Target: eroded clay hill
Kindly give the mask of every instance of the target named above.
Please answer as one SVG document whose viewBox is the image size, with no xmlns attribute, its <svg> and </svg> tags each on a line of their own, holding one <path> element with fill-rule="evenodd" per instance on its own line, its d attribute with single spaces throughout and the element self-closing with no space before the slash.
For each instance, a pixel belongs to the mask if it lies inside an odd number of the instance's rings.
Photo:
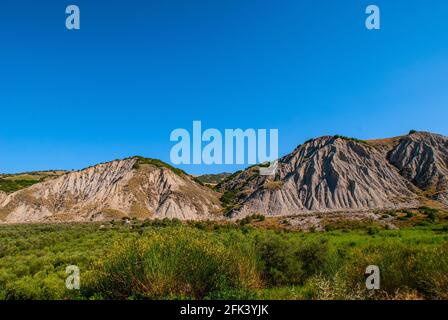
<svg viewBox="0 0 448 320">
<path fill-rule="evenodd" d="M 0 222 L 12 223 L 74 221 L 95 221 L 134 217 L 141 219 L 152 218 L 206 219 L 223 218 L 226 211 L 232 218 L 253 214 L 276 215 L 292 215 L 315 212 L 334 212 L 345 213 L 421 206 L 427 201 L 440 206 L 448 206 L 448 138 L 440 135 L 422 132 L 413 132 L 405 136 L 379 140 L 363 141 L 337 136 L 328 136 L 310 140 L 296 148 L 293 152 L 279 160 L 279 167 L 275 176 L 260 176 L 259 167 L 255 166 L 232 175 L 216 186 L 217 192 L 199 183 L 191 176 L 158 160 L 135 157 L 97 165 L 77 172 L 63 172 L 49 179 L 11 193 L 0 191 Z"/>
<path fill-rule="evenodd" d="M 0 194 L 0 219 L 5 222 L 13 223 L 18 222 L 71 221 L 86 221 L 107 220 L 124 217 L 151 218 L 157 217 L 162 218 L 199 219 L 212 218 L 220 213 L 219 197 L 214 191 L 197 183 L 189 176 L 179 170 L 173 169 L 156 160 L 136 158 L 123 159 L 94 166 L 77 172 L 70 172 L 52 180 L 36 184 L 8 195 L 4 193 Z"/>
<path fill-rule="evenodd" d="M 397 145 L 388 155 L 389 161 L 400 170 L 400 174 L 424 191 L 427 196 L 448 205 L 448 138 L 440 135 L 423 132 L 417 132 L 402 138 Z"/>
<path fill-rule="evenodd" d="M 414 207 L 420 204 L 423 195 L 447 204 L 447 138 L 434 134 L 417 132 L 406 136 L 389 139 L 372 141 L 362 141 L 341 137 L 322 137 L 305 143 L 279 161 L 279 169 L 275 177 L 260 176 L 255 166 L 233 176 L 218 186 L 219 190 L 225 193 L 226 197 L 231 199 L 228 209 L 231 216 L 242 216 L 255 213 L 269 215 L 291 215 L 308 212 L 342 211 Z"/>
</svg>

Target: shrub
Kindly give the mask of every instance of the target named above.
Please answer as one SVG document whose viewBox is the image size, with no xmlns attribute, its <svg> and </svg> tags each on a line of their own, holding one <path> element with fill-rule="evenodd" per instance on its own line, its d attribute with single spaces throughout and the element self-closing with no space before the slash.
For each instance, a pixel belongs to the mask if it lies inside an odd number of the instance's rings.
<svg viewBox="0 0 448 320">
<path fill-rule="evenodd" d="M 239 220 L 239 224 L 242 226 L 243 226 L 250 223 L 255 220 L 260 222 L 265 220 L 265 216 L 260 214 L 255 214 L 244 217 L 243 219 Z"/>
<path fill-rule="evenodd" d="M 143 226 L 162 227 L 160 228 L 167 227 L 173 227 L 182 225 L 182 221 L 180 219 L 176 218 L 171 218 L 173 219 L 167 218 L 159 219 L 157 218 L 151 221 L 146 221 L 141 225 Z"/>
<path fill-rule="evenodd" d="M 220 200 L 224 206 L 227 206 L 232 205 L 235 200 L 237 193 L 238 192 L 232 191 L 227 191 L 221 196 Z"/>
<path fill-rule="evenodd" d="M 0 225 L 0 299 L 147 299 L 152 298 L 237 299 L 241 298 L 286 299 L 307 298 L 326 299 L 448 299 L 448 247 L 447 222 L 435 225 L 426 220 L 427 227 L 405 228 L 398 230 L 380 230 L 374 237 L 367 235 L 369 223 L 359 230 L 310 233 L 252 228 L 231 223 L 201 221 L 200 225 L 205 231 L 199 230 L 193 221 L 177 224 L 176 220 L 146 220 L 142 228 L 124 228 L 118 219 L 116 227 L 98 231 L 99 223 L 36 224 L 30 225 Z M 372 293 L 365 289 L 365 268 L 371 264 L 380 266 L 382 288 Z M 65 290 L 66 265 L 78 265 L 81 271 L 81 292 Z"/>
<path fill-rule="evenodd" d="M 405 215 L 406 216 L 401 216 L 397 219 L 402 220 L 407 220 L 415 216 L 416 215 L 412 212 L 408 210 L 403 210 L 403 212 Z"/>
<path fill-rule="evenodd" d="M 184 171 L 178 168 L 176 168 L 158 159 L 149 158 L 145 158 L 140 156 L 134 156 L 137 160 L 134 165 L 133 169 L 139 170 L 137 169 L 139 169 L 141 165 L 152 165 L 159 168 L 165 168 L 169 169 L 179 176 L 184 176 L 188 174 Z"/>
<path fill-rule="evenodd" d="M 326 259 L 327 251 L 327 247 L 325 243 L 316 242 L 302 243 L 298 241 L 294 241 L 288 240 L 278 235 L 270 235 L 258 241 L 257 247 L 262 263 L 262 272 L 264 280 L 270 285 L 274 286 L 279 285 L 294 284 L 303 284 L 305 280 L 322 267 Z"/>
<path fill-rule="evenodd" d="M 332 276 L 325 276 L 321 274 L 316 275 L 310 278 L 306 285 L 307 290 L 311 299 L 322 300 L 356 300 L 365 298 L 366 294 L 365 290 L 358 284 L 353 287 L 349 285 L 344 276 L 339 273 L 337 273 Z"/>
<path fill-rule="evenodd" d="M 293 253 L 294 249 L 288 241 L 277 236 L 270 236 L 258 242 L 258 251 L 260 255 L 262 263 L 262 272 L 263 278 L 269 285 L 273 286 L 291 284 L 299 284 L 303 282 L 304 276 L 304 272 L 302 262 L 295 258 Z"/>
<path fill-rule="evenodd" d="M 429 221 L 434 222 L 437 220 L 438 214 L 438 210 L 433 208 L 425 207 L 424 206 L 419 208 L 419 211 L 426 215 Z"/>
<path fill-rule="evenodd" d="M 338 134 L 334 136 L 334 139 L 340 139 L 348 141 L 351 141 L 363 144 L 364 144 L 368 143 L 364 140 L 359 139 L 351 137 L 348 137 L 341 135 Z"/>
<path fill-rule="evenodd" d="M 448 297 L 448 264 L 447 245 L 430 248 L 419 246 L 411 246 L 398 243 L 396 242 L 387 242 L 380 245 L 368 245 L 362 248 L 355 249 L 351 254 L 350 262 L 347 262 L 345 269 L 345 275 L 348 282 L 348 286 L 351 287 L 364 281 L 364 271 L 367 265 L 376 265 L 380 268 L 381 276 L 381 290 L 385 293 L 393 296 L 401 290 L 414 290 L 422 294 L 427 298 L 444 297 Z"/>
<path fill-rule="evenodd" d="M 23 179 L 13 180 L 9 180 L 0 178 L 0 191 L 3 191 L 7 193 L 11 193 L 19 190 L 33 185 L 34 184 L 39 182 L 39 180 L 29 180 Z"/>
<path fill-rule="evenodd" d="M 373 234 L 384 228 L 383 226 L 376 221 L 370 219 L 356 220 L 342 219 L 332 221 L 326 221 L 325 226 L 325 230 L 328 231 L 342 230 L 342 231 L 365 230 L 369 234 Z"/>
<path fill-rule="evenodd" d="M 103 298 L 114 299 L 141 298 L 153 299 L 168 298 L 187 298 L 192 299 L 215 298 L 223 295 L 227 297 L 240 298 L 249 297 L 251 290 L 259 286 L 260 282 L 256 270 L 256 261 L 250 248 L 241 242 L 224 243 L 205 236 L 199 231 L 180 229 L 173 229 L 163 233 L 154 233 L 145 239 L 133 241 L 116 246 L 108 257 L 98 265 L 98 275 L 96 280 L 90 281 L 86 292 L 91 294 L 95 293 Z"/>
</svg>

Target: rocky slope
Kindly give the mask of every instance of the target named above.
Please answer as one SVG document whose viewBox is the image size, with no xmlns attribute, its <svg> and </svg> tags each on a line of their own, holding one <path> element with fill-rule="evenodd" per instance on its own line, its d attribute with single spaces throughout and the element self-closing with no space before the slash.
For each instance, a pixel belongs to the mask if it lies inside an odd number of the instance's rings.
<svg viewBox="0 0 448 320">
<path fill-rule="evenodd" d="M 5 192 L 1 191 L 0 192 L 0 205 L 4 200 L 5 198 L 6 200 L 7 194 Z"/>
<path fill-rule="evenodd" d="M 8 195 L 0 194 L 0 220 L 11 223 L 20 222 L 65 221 L 86 221 L 105 220 L 127 216 L 140 218 L 163 217 L 186 219 L 192 219 L 213 218 L 220 210 L 220 205 L 217 194 L 210 189 L 202 186 L 193 181 L 188 175 L 164 165 L 159 161 L 143 161 L 136 157 L 123 160 L 119 160 L 94 166 L 77 172 L 69 172 L 58 178 L 40 183 Z"/>
<path fill-rule="evenodd" d="M 448 138 L 440 135 L 423 132 L 417 132 L 402 138 L 399 143 L 388 155 L 389 161 L 400 170 L 401 175 L 423 190 L 427 196 L 444 203 L 448 206 Z"/>
<path fill-rule="evenodd" d="M 422 191 L 427 191 L 431 188 L 435 188 L 438 200 L 446 202 L 446 164 L 447 138 L 429 133 L 415 133 L 407 136 L 390 139 L 367 142 L 341 137 L 323 137 L 309 141 L 299 147 L 290 154 L 280 159 L 279 168 L 275 177 L 260 176 L 256 167 L 250 168 L 232 177 L 218 186 L 227 199 L 232 198 L 228 207 L 230 216 L 242 216 L 254 213 L 269 215 L 292 215 L 307 212 L 355 211 L 377 209 L 412 207 L 420 204 Z"/>
<path fill-rule="evenodd" d="M 448 204 L 448 138 L 440 135 L 422 132 L 413 132 L 405 136 L 379 140 L 364 141 L 338 136 L 327 136 L 308 141 L 283 158 L 279 159 L 279 168 L 274 176 L 260 176 L 258 165 L 227 177 L 215 187 L 220 193 L 198 183 L 198 179 L 191 176 L 158 160 L 137 157 L 101 164 L 75 172 L 61 172 L 51 178 L 9 194 L 0 190 L 0 222 L 91 221 L 118 219 L 123 217 L 150 218 L 211 219 L 223 217 L 223 208 L 232 218 L 252 214 L 301 216 L 314 212 L 353 214 L 372 210 L 416 207 L 428 202 L 446 208 Z M 5 182 L 6 190 L 10 190 L 10 179 Z"/>
</svg>

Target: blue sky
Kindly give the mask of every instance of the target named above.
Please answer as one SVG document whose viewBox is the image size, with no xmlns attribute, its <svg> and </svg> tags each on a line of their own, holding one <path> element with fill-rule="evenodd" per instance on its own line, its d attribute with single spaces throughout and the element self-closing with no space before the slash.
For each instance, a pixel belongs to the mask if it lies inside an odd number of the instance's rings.
<svg viewBox="0 0 448 320">
<path fill-rule="evenodd" d="M 397 0 L 350 1 L 318 0 L 194 0 L 106 1 L 88 0 L 59 1 L 3 0 L 0 12 L 0 102 L 1 114 L 0 137 L 0 172 L 16 172 L 43 169 L 78 169 L 97 163 L 137 154 L 169 161 L 169 152 L 174 143 L 169 141 L 170 132 L 177 128 L 191 129 L 193 120 L 201 120 L 204 128 L 279 128 L 279 154 L 286 154 L 308 138 L 324 135 L 341 134 L 365 139 L 400 135 L 412 129 L 432 131 L 448 135 L 448 39 L 447 0 Z M 381 7 L 381 31 L 370 31 L 365 28 L 365 9 L 370 3 Z M 81 11 L 81 31 L 65 30 L 65 6 L 77 4 Z M 195 165 L 181 167 L 191 173 L 231 171 L 240 167 Z"/>
</svg>

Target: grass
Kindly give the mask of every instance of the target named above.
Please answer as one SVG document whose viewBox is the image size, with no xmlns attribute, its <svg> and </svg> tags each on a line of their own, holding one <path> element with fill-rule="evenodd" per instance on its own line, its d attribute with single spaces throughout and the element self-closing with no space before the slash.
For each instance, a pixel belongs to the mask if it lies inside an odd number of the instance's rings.
<svg viewBox="0 0 448 320">
<path fill-rule="evenodd" d="M 39 180 L 25 180 L 21 179 L 17 180 L 12 180 L 0 178 L 0 191 L 2 191 L 8 193 L 12 193 L 19 190 L 33 185 L 34 184 L 39 182 Z"/>
<path fill-rule="evenodd" d="M 225 222 L 202 221 L 182 222 L 178 220 L 131 220 L 130 224 L 120 220 L 106 223 L 70 224 L 0 225 L 0 299 L 247 299 L 448 299 L 448 226 L 445 221 L 395 230 L 379 229 L 372 233 L 367 225 L 334 227 L 331 231 L 310 233 L 253 227 L 261 222 L 257 215 L 245 221 Z M 373 293 L 365 289 L 365 268 L 370 264 L 378 265 L 381 271 L 381 290 Z M 65 267 L 76 264 L 81 270 L 81 290 L 65 290 Z"/>
<path fill-rule="evenodd" d="M 364 144 L 368 143 L 364 140 L 359 139 L 351 137 L 347 137 L 342 135 L 335 135 L 334 138 L 337 139 L 342 139 L 347 141 L 351 141 L 363 144 Z"/>
<path fill-rule="evenodd" d="M 180 176 L 186 175 L 188 174 L 184 171 L 180 169 L 174 167 L 158 159 L 146 158 L 139 156 L 134 157 L 138 160 L 136 162 L 134 165 L 134 169 L 138 169 L 140 165 L 153 165 L 159 168 L 167 168 L 174 172 L 176 174 Z"/>
<path fill-rule="evenodd" d="M 55 171 L 41 171 L 31 172 L 16 174 L 0 174 L 0 191 L 8 193 L 12 193 L 19 190 L 26 188 L 34 184 L 58 177 L 64 174 L 66 172 L 64 171 L 53 170 Z"/>
<path fill-rule="evenodd" d="M 222 173 L 218 174 L 206 174 L 198 176 L 195 180 L 204 184 L 207 184 L 216 185 L 222 182 L 232 175 L 231 173 Z"/>
<path fill-rule="evenodd" d="M 105 259 L 99 263 L 98 272 L 91 280 L 84 293 L 89 297 L 99 297 L 109 299 L 161 299 L 168 298 L 183 299 L 187 298 L 198 299 L 223 298 L 229 295 L 237 295 L 241 297 L 250 297 L 252 291 L 260 285 L 260 281 L 255 261 L 251 259 L 252 255 L 250 246 L 241 241 L 241 236 L 230 239 L 221 240 L 213 237 L 209 239 L 204 238 L 203 233 L 196 229 L 175 228 L 149 231 L 146 237 L 127 241 L 116 246 L 111 254 Z"/>
</svg>

